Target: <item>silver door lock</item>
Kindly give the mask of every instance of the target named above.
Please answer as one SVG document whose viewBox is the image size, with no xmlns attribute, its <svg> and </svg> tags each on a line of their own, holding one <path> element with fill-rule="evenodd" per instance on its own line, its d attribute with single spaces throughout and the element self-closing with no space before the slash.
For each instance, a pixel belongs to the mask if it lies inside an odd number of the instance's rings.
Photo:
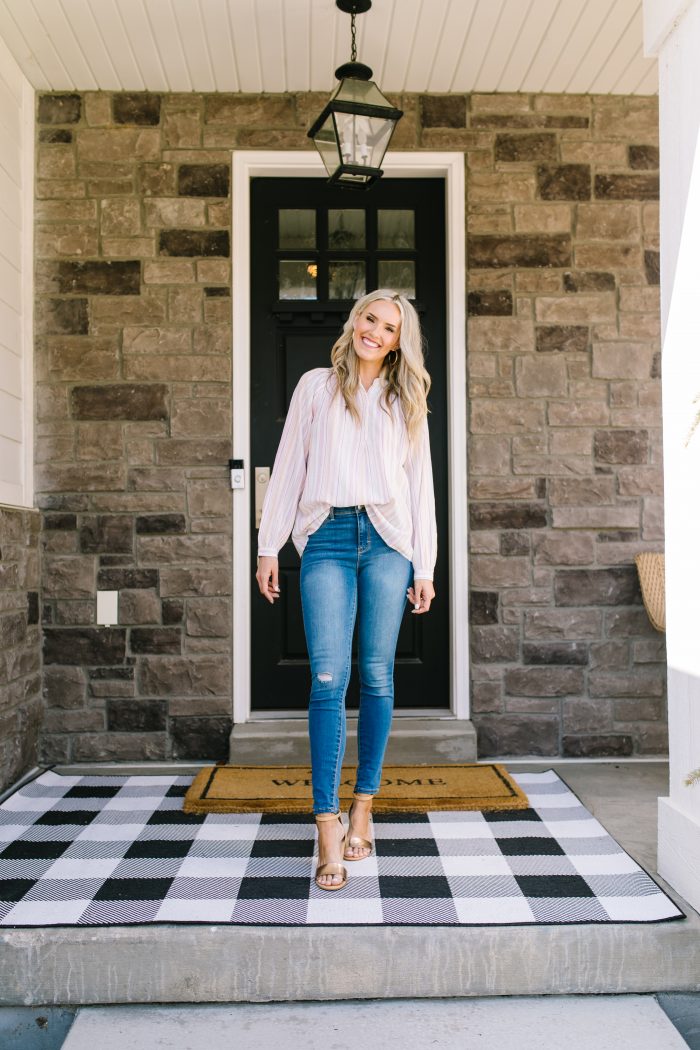
<svg viewBox="0 0 700 1050">
<path fill-rule="evenodd" d="M 231 489 L 241 489 L 245 488 L 245 478 L 244 461 L 241 459 L 229 459 L 230 481 Z"/>
<path fill-rule="evenodd" d="M 255 486 L 255 527 L 259 529 L 262 516 L 262 510 L 270 478 L 270 466 L 259 466 L 254 468 Z"/>
</svg>

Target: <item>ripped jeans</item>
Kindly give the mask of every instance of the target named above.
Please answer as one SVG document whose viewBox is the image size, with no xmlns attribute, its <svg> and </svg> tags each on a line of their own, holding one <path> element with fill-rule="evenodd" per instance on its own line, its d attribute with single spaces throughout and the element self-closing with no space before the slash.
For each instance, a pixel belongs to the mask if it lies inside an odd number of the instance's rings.
<svg viewBox="0 0 700 1050">
<path fill-rule="evenodd" d="M 339 811 L 339 783 L 346 742 L 345 698 L 350 678 L 353 630 L 358 616 L 358 666 L 360 685 L 360 704 L 358 718 L 358 766 L 354 791 L 375 794 L 380 786 L 383 760 L 391 726 L 394 698 L 394 664 L 397 641 L 413 573 L 413 563 L 383 540 L 363 507 L 332 507 L 326 520 L 309 537 L 302 553 L 300 576 L 302 612 L 311 672 L 311 687 L 308 717 L 312 770 L 313 814 Z"/>
</svg>

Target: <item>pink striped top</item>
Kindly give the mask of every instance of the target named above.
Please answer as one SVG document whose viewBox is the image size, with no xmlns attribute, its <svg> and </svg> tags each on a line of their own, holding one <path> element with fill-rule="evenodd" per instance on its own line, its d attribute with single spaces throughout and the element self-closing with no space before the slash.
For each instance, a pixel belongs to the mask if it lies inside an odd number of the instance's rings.
<svg viewBox="0 0 700 1050">
<path fill-rule="evenodd" d="M 391 405 L 394 426 L 379 398 L 388 381 L 378 376 L 367 391 L 360 382 L 357 394 L 362 427 L 354 421 L 340 393 L 333 397 L 337 384 L 332 368 L 322 366 L 303 373 L 293 393 L 263 504 L 258 537 L 258 555 L 276 556 L 291 534 L 296 549 L 301 557 L 308 538 L 325 520 L 331 506 L 365 505 L 370 520 L 387 544 L 413 562 L 414 578 L 432 579 L 437 555 L 437 534 L 433 480 L 427 417 L 423 422 L 417 445 L 409 452 L 408 432 L 398 398 Z"/>
</svg>

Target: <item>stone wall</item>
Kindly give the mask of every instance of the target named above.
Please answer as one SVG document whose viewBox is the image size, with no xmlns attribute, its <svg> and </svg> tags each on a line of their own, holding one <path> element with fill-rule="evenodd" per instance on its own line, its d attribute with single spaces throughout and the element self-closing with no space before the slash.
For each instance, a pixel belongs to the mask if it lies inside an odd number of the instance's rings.
<svg viewBox="0 0 700 1050">
<path fill-rule="evenodd" d="M 663 753 L 667 747 L 664 640 L 650 626 L 641 602 L 633 559 L 637 550 L 662 549 L 662 474 L 660 417 L 657 109 L 655 98 L 489 96 L 471 99 L 468 136 L 468 196 L 470 447 L 469 473 L 473 682 L 473 716 L 479 730 L 480 754 L 528 752 L 574 756 Z"/>
<path fill-rule="evenodd" d="M 226 465 L 230 452 L 230 150 L 237 148 L 309 149 L 305 131 L 327 96 L 140 95 L 90 93 L 39 96 L 37 164 L 37 410 L 38 498 L 43 512 L 46 721 L 43 755 L 48 759 L 225 757 L 231 710 L 230 617 L 231 504 Z M 635 551 L 661 545 L 656 99 L 648 98 L 506 95 L 404 96 L 397 100 L 405 112 L 393 148 L 464 150 L 468 177 L 471 583 L 473 717 L 479 731 L 479 753 L 626 754 L 665 750 L 664 652 L 642 609 L 632 561 Z M 122 622 L 115 629 L 94 628 L 95 589 L 120 589 Z"/>
<path fill-rule="evenodd" d="M 23 773 L 37 762 L 37 743 L 42 715 L 39 621 L 39 514 L 33 511 L 0 507 L 0 790 L 11 784 Z"/>
</svg>

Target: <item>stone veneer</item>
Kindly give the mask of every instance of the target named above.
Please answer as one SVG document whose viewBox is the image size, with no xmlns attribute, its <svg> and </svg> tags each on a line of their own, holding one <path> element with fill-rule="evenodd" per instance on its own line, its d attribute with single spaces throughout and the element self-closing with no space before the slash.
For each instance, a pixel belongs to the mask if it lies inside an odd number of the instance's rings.
<svg viewBox="0 0 700 1050">
<path fill-rule="evenodd" d="M 231 707 L 231 503 L 226 466 L 231 436 L 230 227 L 230 150 L 237 148 L 309 149 L 305 131 L 326 95 L 170 95 L 85 93 L 38 97 L 36 276 L 37 490 L 43 517 L 43 600 L 46 718 L 42 749 L 46 760 L 226 757 Z M 397 97 L 404 114 L 392 147 L 464 151 L 467 170 L 470 555 L 473 718 L 479 733 L 479 754 L 625 755 L 664 752 L 666 745 L 664 644 L 646 620 L 632 563 L 635 552 L 662 546 L 658 267 L 658 166 L 656 98 L 638 97 L 495 94 Z M 120 626 L 95 629 L 95 589 L 120 589 Z"/>
<path fill-rule="evenodd" d="M 0 790 L 8 786 L 37 761 L 37 744 L 42 717 L 40 631 L 39 626 L 39 561 L 38 554 L 40 522 L 38 512 L 0 507 Z"/>
</svg>

